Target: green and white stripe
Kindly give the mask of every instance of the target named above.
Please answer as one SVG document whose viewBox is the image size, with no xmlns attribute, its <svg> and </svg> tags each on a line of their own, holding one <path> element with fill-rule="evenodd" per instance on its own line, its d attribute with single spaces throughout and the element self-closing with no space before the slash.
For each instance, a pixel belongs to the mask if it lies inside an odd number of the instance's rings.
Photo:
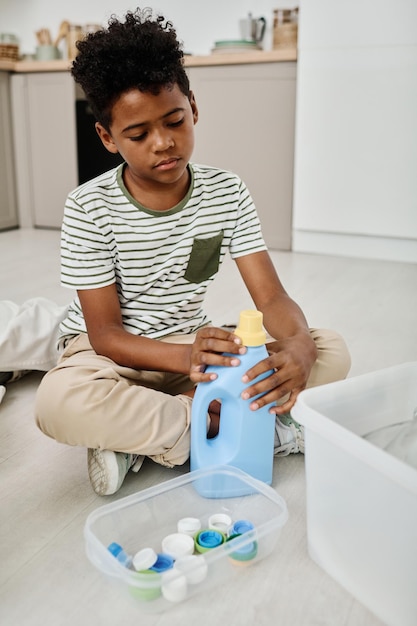
<svg viewBox="0 0 417 626">
<path fill-rule="evenodd" d="M 116 282 L 124 324 L 128 331 L 154 338 L 159 338 L 172 333 L 192 333 L 209 321 L 201 308 L 207 287 L 214 277 L 227 252 L 234 258 L 266 249 L 254 204 L 244 183 L 233 173 L 211 167 L 192 164 L 190 168 L 192 179 L 189 191 L 181 203 L 169 210 L 155 211 L 141 206 L 127 191 L 122 178 L 122 165 L 82 185 L 69 195 L 65 207 L 61 243 L 61 285 L 77 290 L 101 288 Z M 71 335 L 87 331 L 77 297 L 70 307 L 68 318 L 61 324 L 61 335 Z"/>
</svg>

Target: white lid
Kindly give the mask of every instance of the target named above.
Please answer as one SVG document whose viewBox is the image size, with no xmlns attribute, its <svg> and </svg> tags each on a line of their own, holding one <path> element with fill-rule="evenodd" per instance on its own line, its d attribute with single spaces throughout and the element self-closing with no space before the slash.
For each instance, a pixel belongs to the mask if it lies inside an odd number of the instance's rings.
<svg viewBox="0 0 417 626">
<path fill-rule="evenodd" d="M 187 597 L 187 589 L 188 587 L 186 577 L 177 570 L 170 569 L 163 573 L 162 578 L 162 583 L 161 587 L 162 595 L 168 600 L 172 602 L 181 602 Z"/>
<path fill-rule="evenodd" d="M 227 534 L 232 524 L 232 520 L 230 516 L 226 514 L 222 513 L 218 513 L 210 516 L 208 522 L 209 529 L 216 530 L 221 532 Z"/>
<path fill-rule="evenodd" d="M 144 548 L 136 553 L 133 558 L 132 562 L 133 568 L 137 571 L 147 570 L 155 564 L 157 560 L 157 555 L 152 548 Z"/>
<path fill-rule="evenodd" d="M 194 550 L 194 541 L 192 537 L 183 533 L 174 533 L 165 537 L 162 541 L 162 548 L 163 552 L 169 555 L 174 559 L 176 559 L 180 557 L 188 554 L 192 554 Z"/>
<path fill-rule="evenodd" d="M 193 584 L 201 583 L 206 577 L 208 572 L 208 565 L 203 555 L 188 555 L 179 558 L 174 564 L 174 569 L 178 570 L 185 575 L 188 583 Z"/>
<path fill-rule="evenodd" d="M 201 523 L 198 518 L 190 517 L 186 517 L 178 520 L 177 527 L 178 533 L 184 533 L 191 536 L 195 536 L 201 529 Z"/>
</svg>

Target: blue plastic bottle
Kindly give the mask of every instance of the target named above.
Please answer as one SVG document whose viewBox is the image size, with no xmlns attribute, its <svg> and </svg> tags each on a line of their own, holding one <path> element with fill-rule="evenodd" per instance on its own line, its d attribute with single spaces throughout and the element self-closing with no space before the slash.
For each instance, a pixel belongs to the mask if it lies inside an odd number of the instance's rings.
<svg viewBox="0 0 417 626">
<path fill-rule="evenodd" d="M 265 344 L 266 337 L 262 324 L 263 317 L 260 311 L 246 310 L 241 312 L 238 326 L 234 332 L 248 349 L 245 355 L 239 355 L 240 365 L 234 367 L 208 366 L 205 372 L 214 372 L 219 376 L 214 381 L 198 384 L 192 405 L 190 463 L 191 471 L 218 465 L 231 465 L 268 484 L 272 483 L 275 415 L 269 413 L 270 404 L 254 411 L 248 407 L 253 400 L 243 400 L 240 395 L 249 384 L 242 383 L 242 377 L 247 370 L 268 356 Z M 205 497 L 227 497 L 249 493 L 252 489 L 232 476 L 228 482 L 223 476 L 221 483 L 207 479 L 198 482 L 197 489 Z M 210 402 L 216 399 L 221 402 L 219 434 L 212 438 L 207 438 L 207 415 Z M 261 380 L 272 372 L 267 372 L 255 380 Z"/>
</svg>

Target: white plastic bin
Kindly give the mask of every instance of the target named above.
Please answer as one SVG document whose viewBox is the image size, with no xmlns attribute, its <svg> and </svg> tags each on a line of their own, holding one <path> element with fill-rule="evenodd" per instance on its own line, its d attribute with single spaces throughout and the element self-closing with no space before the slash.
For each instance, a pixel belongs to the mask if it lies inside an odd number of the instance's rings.
<svg viewBox="0 0 417 626">
<path fill-rule="evenodd" d="M 309 555 L 330 575 L 385 623 L 391 626 L 415 626 L 417 622 L 417 470 L 364 439 L 363 435 L 381 427 L 412 419 L 417 405 L 417 362 L 397 366 L 300 392 L 292 412 L 293 417 L 305 427 L 305 456 L 307 491 L 307 524 Z"/>
<path fill-rule="evenodd" d="M 84 530 L 87 557 L 101 572 L 120 584 L 127 591 L 139 609 L 145 612 L 160 612 L 216 585 L 228 583 L 246 567 L 252 567 L 273 552 L 282 528 L 287 521 L 288 513 L 284 499 L 272 488 L 235 467 L 219 467 L 202 470 L 197 470 L 98 508 L 88 516 Z M 250 522 L 254 528 L 226 541 L 228 529 L 222 527 L 221 531 L 226 536 L 223 544 L 205 551 L 200 549 L 184 558 L 182 562 L 175 560 L 172 568 L 161 574 L 149 571 L 148 564 L 145 571 L 135 572 L 128 559 L 141 551 L 141 556 L 164 553 L 163 547 L 178 530 L 178 525 L 200 532 L 217 528 L 216 524 L 226 519 L 240 528 Z M 218 486 L 221 481 L 239 483 L 249 495 L 220 499 L 201 496 L 201 484 L 207 485 L 211 479 Z M 108 547 L 115 543 L 121 548 L 124 564 L 109 551 Z"/>
</svg>

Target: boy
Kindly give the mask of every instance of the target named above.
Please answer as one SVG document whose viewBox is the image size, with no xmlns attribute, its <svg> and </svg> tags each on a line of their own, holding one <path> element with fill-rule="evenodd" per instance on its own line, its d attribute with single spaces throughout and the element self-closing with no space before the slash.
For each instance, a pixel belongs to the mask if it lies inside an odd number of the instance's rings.
<svg viewBox="0 0 417 626">
<path fill-rule="evenodd" d="M 266 403 L 276 402 L 276 454 L 303 450 L 302 431 L 287 415 L 301 389 L 346 376 L 350 359 L 343 340 L 333 332 L 309 330 L 302 311 L 283 289 L 266 249 L 254 204 L 243 182 L 233 173 L 190 163 L 199 111 L 183 66 L 183 54 L 172 25 L 161 16 L 153 18 L 149 10 L 126 14 L 125 23 L 113 18 L 106 30 L 99 31 L 78 44 L 79 52 L 71 72 L 82 87 L 96 117 L 96 130 L 106 149 L 123 157 L 124 164 L 79 187 L 68 196 L 63 220 L 61 260 L 63 284 L 78 292 L 61 327 L 62 356 L 57 366 L 44 377 L 37 394 L 37 422 L 43 432 L 61 442 L 87 447 L 89 475 L 94 492 L 104 496 L 118 491 L 129 468 L 139 469 L 144 455 L 168 467 L 183 464 L 189 456 L 191 403 L 195 384 L 211 380 L 204 367 L 209 364 L 234 366 L 245 349 L 230 330 L 212 327 L 202 308 L 205 293 L 227 252 L 231 254 L 272 339 L 268 346 L 270 356 L 244 375 L 248 383 L 263 372 L 273 369 L 271 376 L 249 387 L 243 397 L 254 411 Z M 210 409 L 209 436 L 218 430 L 218 409 L 214 402 Z M 250 399 L 265 392 L 256 402 Z"/>
</svg>

